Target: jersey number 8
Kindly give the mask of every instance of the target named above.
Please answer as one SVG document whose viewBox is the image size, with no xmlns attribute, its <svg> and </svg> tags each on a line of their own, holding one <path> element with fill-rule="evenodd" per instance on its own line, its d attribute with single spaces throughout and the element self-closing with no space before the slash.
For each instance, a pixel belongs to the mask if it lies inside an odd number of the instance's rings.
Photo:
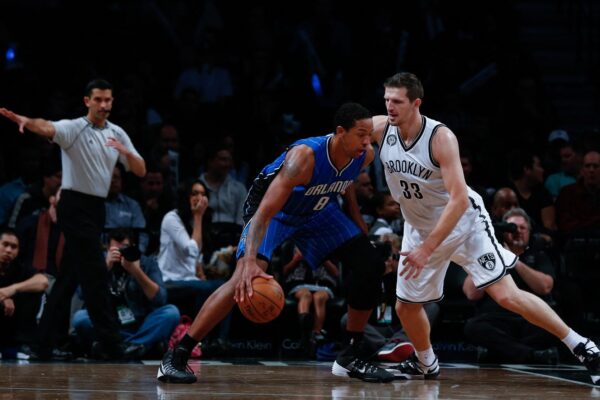
<svg viewBox="0 0 600 400">
<path fill-rule="evenodd" d="M 326 206 L 329 201 L 330 197 L 328 196 L 323 196 L 318 200 L 316 204 L 313 208 L 314 211 L 317 211 L 322 209 Z"/>
</svg>

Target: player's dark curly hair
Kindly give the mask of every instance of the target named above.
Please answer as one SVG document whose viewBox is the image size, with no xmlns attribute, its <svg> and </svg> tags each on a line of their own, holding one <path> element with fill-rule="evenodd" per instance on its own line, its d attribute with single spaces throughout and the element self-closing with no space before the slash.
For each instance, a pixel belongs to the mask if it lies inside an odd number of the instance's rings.
<svg viewBox="0 0 600 400">
<path fill-rule="evenodd" d="M 354 126 L 356 121 L 364 119 L 368 119 L 372 117 L 372 115 L 370 111 L 361 105 L 357 103 L 345 103 L 339 107 L 335 114 L 334 119 L 334 126 L 340 126 L 346 130 L 350 129 Z"/>
<path fill-rule="evenodd" d="M 394 75 L 388 78 L 383 84 L 384 88 L 407 88 L 407 96 L 411 102 L 414 102 L 417 98 L 422 99 L 424 96 L 424 90 L 422 84 L 416 75 L 408 72 L 402 72 Z"/>
</svg>

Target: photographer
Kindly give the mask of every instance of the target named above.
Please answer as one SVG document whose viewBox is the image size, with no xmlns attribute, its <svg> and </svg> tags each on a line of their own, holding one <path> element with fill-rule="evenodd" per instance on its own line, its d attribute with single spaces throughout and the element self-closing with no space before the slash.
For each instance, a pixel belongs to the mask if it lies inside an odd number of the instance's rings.
<svg viewBox="0 0 600 400">
<path fill-rule="evenodd" d="M 167 341 L 178 322 L 180 317 L 179 310 L 174 306 L 167 303 L 167 295 L 158 266 L 153 259 L 140 255 L 139 249 L 131 244 L 129 231 L 122 229 L 114 229 L 109 235 L 109 242 L 106 257 L 106 263 L 109 273 L 108 285 L 111 296 L 112 304 L 116 309 L 120 324 L 120 333 L 125 343 L 125 358 L 141 358 L 155 345 Z M 97 339 L 94 333 L 94 327 L 87 310 L 83 309 L 76 312 L 73 318 L 73 326 L 83 342 L 88 345 Z M 98 352 L 98 345 L 94 344 L 92 348 L 92 354 L 101 358 L 102 354 L 93 354 Z"/>
<path fill-rule="evenodd" d="M 463 291 L 469 300 L 476 301 L 476 315 L 467 321 L 464 332 L 468 340 L 489 350 L 489 356 L 497 359 L 487 361 L 551 364 L 558 363 L 558 350 L 555 346 L 557 342 L 554 337 L 545 331 L 531 324 L 522 317 L 501 307 L 481 289 L 476 288 L 471 277 L 467 276 L 463 285 Z M 522 208 L 513 208 L 504 215 L 503 221 L 505 225 L 514 224 L 515 228 L 504 232 L 503 245 L 519 257 L 515 267 L 510 270 L 509 274 L 520 289 L 530 292 L 540 297 L 550 305 L 554 304 L 551 294 L 554 284 L 554 268 L 551 260 L 540 244 L 540 240 L 533 241 L 531 235 L 531 220 Z"/>
<path fill-rule="evenodd" d="M 506 187 L 502 187 L 495 192 L 490 209 L 490 215 L 496 236 L 497 239 L 501 244 L 504 240 L 504 233 L 512 233 L 516 232 L 516 224 L 508 223 L 503 220 L 504 215 L 510 210 L 519 207 L 518 199 L 516 194 L 513 189 Z"/>
</svg>

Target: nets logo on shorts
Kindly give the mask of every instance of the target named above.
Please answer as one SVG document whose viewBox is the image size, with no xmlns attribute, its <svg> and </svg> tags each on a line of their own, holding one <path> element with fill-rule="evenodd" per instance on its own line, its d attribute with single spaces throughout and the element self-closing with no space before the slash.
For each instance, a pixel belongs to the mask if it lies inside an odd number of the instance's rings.
<svg viewBox="0 0 600 400">
<path fill-rule="evenodd" d="M 478 258 L 478 261 L 481 266 L 486 269 L 491 271 L 494 270 L 496 262 L 495 257 L 493 253 L 486 253 Z"/>
</svg>

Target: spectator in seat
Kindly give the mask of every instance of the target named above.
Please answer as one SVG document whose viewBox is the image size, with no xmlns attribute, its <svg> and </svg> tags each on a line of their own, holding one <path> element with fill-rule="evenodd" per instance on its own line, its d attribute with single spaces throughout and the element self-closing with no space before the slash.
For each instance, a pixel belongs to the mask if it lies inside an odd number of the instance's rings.
<svg viewBox="0 0 600 400">
<path fill-rule="evenodd" d="M 204 184 L 197 180 L 180 187 L 178 194 L 178 208 L 167 213 L 162 221 L 160 239 L 160 251 L 158 257 L 158 262 L 167 290 L 169 302 L 178 306 L 182 314 L 189 315 L 195 315 L 208 296 L 223 283 L 223 279 L 207 279 L 203 268 L 202 255 L 205 237 L 205 226 L 204 221 L 209 218 L 207 190 Z"/>
<path fill-rule="evenodd" d="M 138 232 L 146 228 L 146 222 L 139 203 L 137 201 L 123 193 L 123 174 L 122 167 L 117 164 L 113 170 L 109 191 L 105 203 L 106 216 L 104 228 L 108 230 L 118 228 L 129 228 Z M 145 251 L 148 243 L 148 239 L 146 235 L 142 235 L 138 241 L 141 251 Z"/>
<path fill-rule="evenodd" d="M 541 232 L 549 235 L 556 231 L 556 211 L 553 199 L 547 189 L 543 186 L 544 170 L 541 163 L 540 158 L 529 151 L 521 149 L 517 149 L 509 155 L 509 175 L 511 182 L 511 187 L 517 195 L 519 206 L 525 210 L 532 220 L 532 226 L 535 232 Z M 547 241 L 551 240 L 548 236 Z"/>
<path fill-rule="evenodd" d="M 473 153 L 469 149 L 465 147 L 460 147 L 460 160 L 464 175 L 466 183 L 475 191 L 480 194 L 486 205 L 488 205 L 490 200 L 490 195 L 487 188 L 479 182 L 481 182 L 476 175 L 478 175 L 479 169 L 477 169 Z"/>
<path fill-rule="evenodd" d="M 0 350 L 3 358 L 10 358 L 17 355 L 20 345 L 30 345 L 35 341 L 37 325 L 36 317 L 41 304 L 41 297 L 48 284 L 48 280 L 45 275 L 23 265 L 16 260 L 19 253 L 19 240 L 15 231 L 10 229 L 0 231 Z"/>
<path fill-rule="evenodd" d="M 117 311 L 121 327 L 120 333 L 125 344 L 124 358 L 140 358 L 146 355 L 150 349 L 157 348 L 158 353 L 165 350 L 167 342 L 180 319 L 180 313 L 176 307 L 167 303 L 167 294 L 160 271 L 154 259 L 140 254 L 132 244 L 131 234 L 128 230 L 120 229 L 110 231 L 106 261 L 109 272 L 108 284 L 113 304 Z M 84 343 L 89 345 L 96 339 L 93 324 L 87 310 L 83 309 L 74 313 L 73 324 L 75 330 Z"/>
<path fill-rule="evenodd" d="M 10 218 L 8 222 L 8 226 L 14 229 L 20 221 L 26 217 L 31 215 L 40 210 L 49 208 L 49 200 L 51 196 L 54 196 L 61 186 L 62 170 L 61 172 L 60 164 L 51 162 L 43 163 L 41 180 L 34 183 L 22 194 L 17 198 Z"/>
<path fill-rule="evenodd" d="M 174 205 L 173 199 L 169 191 L 165 189 L 164 177 L 158 165 L 154 164 L 148 164 L 147 173 L 140 181 L 140 191 L 137 197 L 143 213 L 146 223 L 146 231 L 149 236 L 149 243 L 145 254 L 153 254 L 158 253 L 159 247 L 160 229 L 162 221 L 166 213 L 170 211 Z"/>
<path fill-rule="evenodd" d="M 401 215 L 400 205 L 394 200 L 389 191 L 385 192 L 379 192 L 374 195 L 372 199 L 372 203 L 376 212 L 377 218 L 369 230 L 369 235 L 379 236 L 392 233 L 401 234 L 402 232 L 403 221 Z"/>
<path fill-rule="evenodd" d="M 506 187 L 502 187 L 495 192 L 490 209 L 490 216 L 493 223 L 497 223 L 502 222 L 504 214 L 510 210 L 514 208 L 519 207 L 518 199 L 516 194 L 513 189 Z"/>
<path fill-rule="evenodd" d="M 49 205 L 47 209 L 44 208 L 25 218 L 18 225 L 16 231 L 18 234 L 20 242 L 20 253 L 21 259 L 24 265 L 51 276 L 51 280 L 55 279 L 59 271 L 64 249 L 64 236 L 61 232 L 57 222 L 56 208 L 60 197 L 60 188 L 56 194 L 49 197 Z"/>
<path fill-rule="evenodd" d="M 208 191 L 209 201 L 208 206 L 213 210 L 212 223 L 234 223 L 240 226 L 244 226 L 243 219 L 243 205 L 247 195 L 247 191 L 244 184 L 232 178 L 230 172 L 233 167 L 233 158 L 229 149 L 223 143 L 210 149 L 207 155 L 207 167 L 206 171 L 200 175 L 200 179 Z"/>
<path fill-rule="evenodd" d="M 243 158 L 241 153 L 239 144 L 237 143 L 236 139 L 232 134 L 226 133 L 222 140 L 223 145 L 229 150 L 232 156 L 233 162 L 233 166 L 230 171 L 230 176 L 245 185 L 244 186 L 248 187 L 248 182 L 250 178 L 250 166 L 248 162 Z"/>
<path fill-rule="evenodd" d="M 355 190 L 357 199 L 361 214 L 366 225 L 369 227 L 373 224 L 376 218 L 376 213 L 372 204 L 372 200 L 375 192 L 370 176 L 367 172 L 361 172 L 355 180 L 353 185 Z"/>
<path fill-rule="evenodd" d="M 175 126 L 167 122 L 160 127 L 158 141 L 152 152 L 152 162 L 159 166 L 165 178 L 168 193 L 175 193 L 181 180 L 181 165 L 179 132 Z"/>
<path fill-rule="evenodd" d="M 580 147 L 570 142 L 561 141 L 561 145 L 558 151 L 560 159 L 560 171 L 552 174 L 547 177 L 544 184 L 546 188 L 555 200 L 563 187 L 577 182 L 582 166 L 582 153 Z"/>
<path fill-rule="evenodd" d="M 583 166 L 581 170 L 581 178 L 575 183 L 562 188 L 556 201 L 558 227 L 561 232 L 568 233 L 584 230 L 600 229 L 600 152 L 593 150 L 584 154 L 583 161 Z"/>
<path fill-rule="evenodd" d="M 48 209 L 40 209 L 33 214 L 22 219 L 18 224 L 16 230 L 19 236 L 20 248 L 20 259 L 25 267 L 44 274 L 50 283 L 43 296 L 42 302 L 45 303 L 56 279 L 60 273 L 60 268 L 64 252 L 65 239 L 57 223 L 57 204 L 60 198 L 60 188 L 55 195 L 50 196 Z M 57 312 L 53 319 L 53 323 L 56 327 L 56 347 L 52 349 L 50 357 L 55 360 L 69 359 L 73 356 L 71 342 L 69 338 L 71 311 L 69 304 L 65 304 L 65 308 Z M 78 306 L 80 303 L 79 297 L 75 296 Z M 32 348 L 38 350 L 35 344 Z"/>
<path fill-rule="evenodd" d="M 0 227 L 7 226 L 16 201 L 22 194 L 26 192 L 29 186 L 37 180 L 41 162 L 41 153 L 40 149 L 33 140 L 27 139 L 16 149 L 17 157 L 17 163 L 16 168 L 19 172 L 19 176 L 8 182 L 0 184 Z"/>
<path fill-rule="evenodd" d="M 134 229 L 141 229 L 145 228 L 145 219 L 141 210 L 139 203 L 135 200 L 123 193 L 123 185 L 122 170 L 120 166 L 114 168 L 107 198 L 105 202 L 106 216 L 105 229 L 112 229 L 120 227 Z"/>
<path fill-rule="evenodd" d="M 490 207 L 490 217 L 493 225 L 496 238 L 501 244 L 504 240 L 504 232 L 514 230 L 515 227 L 510 224 L 505 223 L 503 220 L 504 215 L 510 210 L 519 207 L 518 199 L 516 194 L 513 189 L 506 187 L 502 187 L 496 191 L 493 197 L 492 203 Z"/>
<path fill-rule="evenodd" d="M 325 342 L 325 333 L 323 329 L 326 317 L 327 301 L 334 298 L 337 290 L 339 275 L 339 269 L 333 262 L 326 260 L 317 268 L 313 270 L 303 259 L 302 252 L 295 246 L 293 257 L 282 269 L 284 284 L 284 290 L 290 299 L 297 300 L 297 309 L 301 331 L 301 344 L 310 356 L 314 357 L 317 345 Z"/>
</svg>

